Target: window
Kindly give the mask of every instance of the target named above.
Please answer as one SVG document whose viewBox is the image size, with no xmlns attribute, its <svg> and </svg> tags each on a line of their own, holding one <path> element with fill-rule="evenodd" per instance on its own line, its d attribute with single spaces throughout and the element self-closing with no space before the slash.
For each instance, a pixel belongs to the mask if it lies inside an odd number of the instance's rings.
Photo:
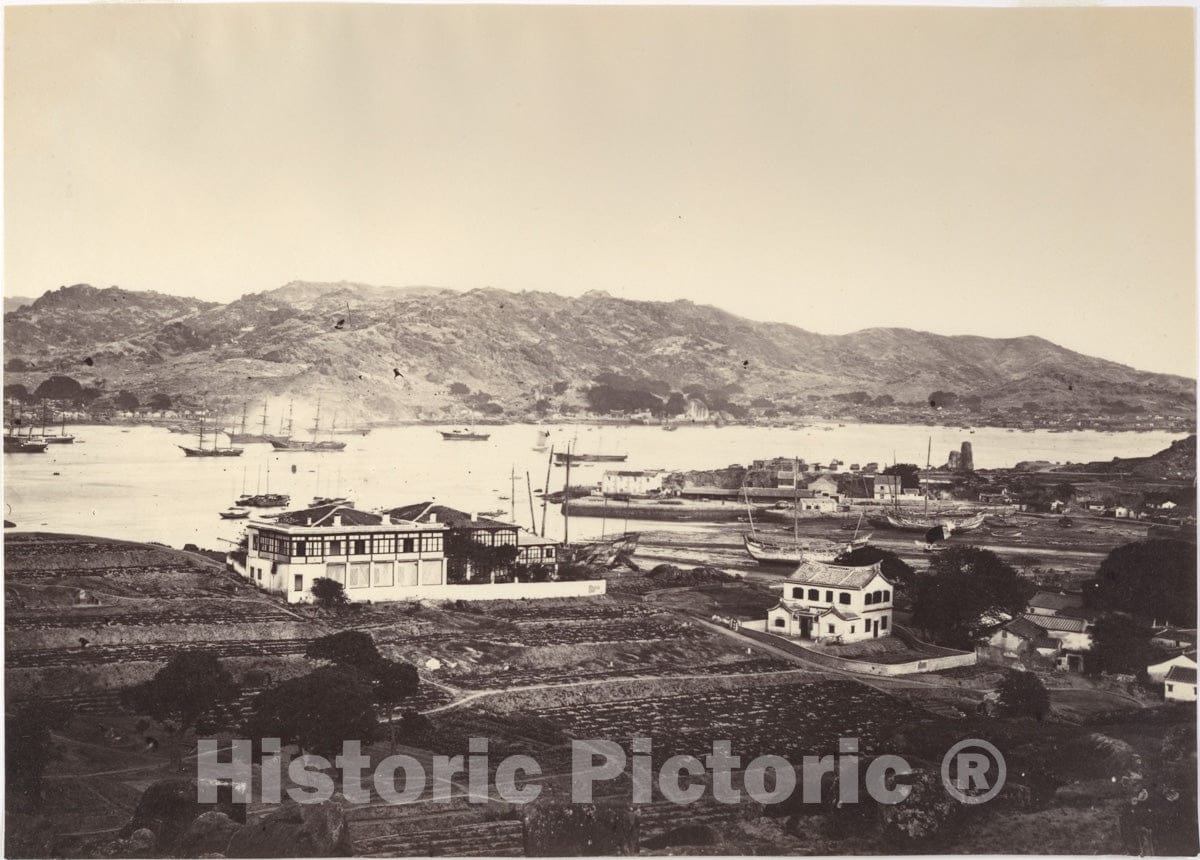
<svg viewBox="0 0 1200 860">
<path fill-rule="evenodd" d="M 346 568 L 346 564 L 343 563 L 339 564 L 327 564 L 326 571 L 326 577 L 340 583 L 345 584 Z"/>
<path fill-rule="evenodd" d="M 544 557 L 548 559 L 553 559 L 555 556 L 555 548 L 552 546 L 547 546 L 544 550 Z"/>
<path fill-rule="evenodd" d="M 1167 692 L 1173 692 L 1174 687 L 1173 684 L 1167 684 L 1166 687 Z"/>
<path fill-rule="evenodd" d="M 845 592 L 841 592 L 839 595 L 839 603 L 845 605 L 849 605 L 851 602 L 851 597 L 849 593 Z"/>
<path fill-rule="evenodd" d="M 394 562 L 376 562 L 374 566 L 374 574 L 373 585 L 379 587 L 386 587 L 394 585 Z"/>
<path fill-rule="evenodd" d="M 372 536 L 372 553 L 376 555 L 392 555 L 395 551 L 395 534 L 384 534 Z"/>
<path fill-rule="evenodd" d="M 833 591 L 827 590 L 825 593 L 825 602 L 832 603 L 834 599 L 833 596 Z"/>
<path fill-rule="evenodd" d="M 354 562 L 349 565 L 349 574 L 348 587 L 355 588 L 361 588 L 370 586 L 370 562 Z"/>
<path fill-rule="evenodd" d="M 849 634 L 854 634 L 855 632 L 855 626 L 851 625 L 849 629 Z"/>
<path fill-rule="evenodd" d="M 357 538 L 353 540 L 352 547 L 352 554 L 359 555 L 367 554 L 367 540 L 363 538 Z"/>
<path fill-rule="evenodd" d="M 881 592 L 882 598 L 881 596 L 882 601 L 887 602 L 890 598 L 890 592 L 886 590 Z"/>
<path fill-rule="evenodd" d="M 829 624 L 828 627 L 828 633 L 830 634 L 834 634 L 835 632 L 835 625 L 833 624 Z"/>
<path fill-rule="evenodd" d="M 425 533 L 420 536 L 421 553 L 439 553 L 443 551 L 443 535 L 440 531 L 439 532 Z"/>
<path fill-rule="evenodd" d="M 408 554 L 416 551 L 416 539 L 411 536 L 402 537 L 400 552 Z"/>
<path fill-rule="evenodd" d="M 328 542 L 329 549 L 327 555 L 337 556 L 342 555 L 342 541 L 339 539 L 335 539 Z"/>
<path fill-rule="evenodd" d="M 807 598 L 810 600 L 816 601 L 819 600 L 819 591 L 814 588 L 808 590 Z"/>
<path fill-rule="evenodd" d="M 773 624 L 775 627 L 779 627 L 781 628 L 786 626 L 786 621 L 783 617 L 778 617 L 774 619 Z"/>
<path fill-rule="evenodd" d="M 297 539 L 293 544 L 292 555 L 296 557 L 305 557 L 307 552 L 307 545 L 306 541 L 302 539 Z"/>
<path fill-rule="evenodd" d="M 880 624 L 881 629 L 887 629 L 888 625 L 888 617 L 885 615 L 881 617 Z"/>
<path fill-rule="evenodd" d="M 865 605 L 870 605 L 874 603 L 875 599 L 875 593 L 866 593 L 864 600 Z"/>
<path fill-rule="evenodd" d="M 293 589 L 295 592 L 299 592 L 303 591 L 303 574 L 296 574 L 294 577 L 294 582 Z"/>
<path fill-rule="evenodd" d="M 792 597 L 795 599 L 803 599 L 804 589 L 798 587 L 792 588 Z"/>
</svg>

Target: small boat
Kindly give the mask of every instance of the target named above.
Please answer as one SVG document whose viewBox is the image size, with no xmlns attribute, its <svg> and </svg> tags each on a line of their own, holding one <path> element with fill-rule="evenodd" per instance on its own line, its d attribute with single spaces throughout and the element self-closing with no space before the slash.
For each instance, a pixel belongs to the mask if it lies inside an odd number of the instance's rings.
<svg viewBox="0 0 1200 860">
<path fill-rule="evenodd" d="M 439 431 L 444 441 L 486 441 L 490 438 L 490 434 L 476 432 L 468 428 L 464 428 L 460 430 Z"/>
<path fill-rule="evenodd" d="M 810 560 L 825 563 L 832 563 L 841 555 L 869 545 L 871 534 L 855 538 L 848 542 L 818 539 L 782 544 L 765 541 L 755 536 L 744 534 L 743 539 L 747 553 L 759 563 L 764 565 L 779 564 L 795 565 Z"/>
<path fill-rule="evenodd" d="M 678 429 L 678 425 L 671 423 L 665 423 L 661 425 L 661 429 L 665 432 L 673 432 Z"/>
<path fill-rule="evenodd" d="M 225 511 L 220 512 L 220 518 L 228 520 L 248 519 L 250 512 L 248 508 L 233 507 Z"/>
</svg>

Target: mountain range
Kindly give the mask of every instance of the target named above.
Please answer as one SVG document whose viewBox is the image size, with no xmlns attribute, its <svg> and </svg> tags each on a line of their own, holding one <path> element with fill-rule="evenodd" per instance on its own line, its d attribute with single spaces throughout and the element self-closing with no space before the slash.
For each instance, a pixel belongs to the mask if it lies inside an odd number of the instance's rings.
<svg viewBox="0 0 1200 860">
<path fill-rule="evenodd" d="M 1176 414 L 1193 411 L 1195 382 L 1184 377 L 1146 372 L 1069 350 L 1036 336 L 1003 339 L 943 335 L 898 328 L 873 328 L 842 335 L 822 335 L 783 323 L 758 322 L 691 301 L 633 301 L 594 291 L 575 298 L 547 292 L 511 292 L 490 288 L 459 291 L 429 287 L 384 288 L 362 284 L 295 282 L 223 304 L 159 293 L 76 285 L 55 290 L 4 314 L 6 382 L 34 386 L 51 373 L 62 373 L 109 393 L 128 389 L 144 401 L 159 392 L 224 409 L 241 409 L 240 402 L 290 397 L 327 402 L 358 418 L 447 418 L 478 413 L 523 415 L 540 402 L 540 409 L 581 408 L 597 381 L 667 397 L 673 390 L 740 408 L 774 406 L 797 414 L 835 395 L 854 394 L 859 401 L 886 395 L 897 403 L 923 404 L 939 390 L 975 399 L 984 410 L 1031 406 L 1085 414 L 1132 413 Z"/>
</svg>

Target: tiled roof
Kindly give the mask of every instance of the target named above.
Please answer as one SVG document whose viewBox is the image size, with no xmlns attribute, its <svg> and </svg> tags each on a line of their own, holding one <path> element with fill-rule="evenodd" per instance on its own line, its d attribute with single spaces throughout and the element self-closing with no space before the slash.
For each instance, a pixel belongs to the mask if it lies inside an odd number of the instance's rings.
<svg viewBox="0 0 1200 860">
<path fill-rule="evenodd" d="M 1073 609 L 1082 608 L 1082 595 L 1076 594 L 1065 594 L 1047 591 L 1039 591 L 1029 601 L 1028 606 L 1034 608 L 1045 609 L 1057 612 L 1066 609 Z"/>
<path fill-rule="evenodd" d="M 1085 632 L 1086 623 L 1084 619 L 1059 616 L 1053 616 L 1025 614 L 1023 618 L 1044 629 L 1059 632 L 1073 632 L 1080 633 Z"/>
<path fill-rule="evenodd" d="M 431 522 L 431 515 L 436 516 L 436 522 L 443 523 L 454 529 L 481 529 L 518 528 L 514 525 L 484 517 L 472 518 L 471 514 L 445 506 L 427 502 L 423 502 L 391 509 L 385 512 L 394 521 L 400 520 L 427 523 Z"/>
<path fill-rule="evenodd" d="M 333 527 L 335 517 L 340 517 L 341 525 L 379 525 L 382 521 L 382 517 L 339 504 L 330 504 L 307 509 L 285 512 L 275 517 L 275 522 L 285 525 L 316 527 Z"/>
<path fill-rule="evenodd" d="M 1036 624 L 1023 618 L 1017 618 L 1004 625 L 1003 629 L 1010 634 L 1032 641 L 1039 639 L 1045 635 L 1044 629 Z"/>
<path fill-rule="evenodd" d="M 1178 666 L 1175 666 L 1170 669 L 1164 681 L 1196 685 L 1197 681 L 1197 670 L 1193 668 L 1191 669 Z"/>
<path fill-rule="evenodd" d="M 881 562 L 865 566 L 851 567 L 827 564 L 806 559 L 788 578 L 788 582 L 800 584 L 832 587 L 861 590 L 877 576 L 881 576 Z"/>
<path fill-rule="evenodd" d="M 1196 640 L 1196 630 L 1189 630 L 1171 627 L 1167 627 L 1153 633 L 1153 638 L 1160 639 L 1164 639 L 1195 644 Z"/>
</svg>

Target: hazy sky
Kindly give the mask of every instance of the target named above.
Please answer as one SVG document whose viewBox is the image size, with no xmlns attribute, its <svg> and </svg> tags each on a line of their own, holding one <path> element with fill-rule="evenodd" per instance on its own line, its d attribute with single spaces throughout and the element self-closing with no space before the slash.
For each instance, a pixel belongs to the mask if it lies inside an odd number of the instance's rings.
<svg viewBox="0 0 1200 860">
<path fill-rule="evenodd" d="M 1191 9 L 716 8 L 715 7 L 88 6 L 7 8 L 5 80 L 5 292 L 29 296 L 75 281 L 226 299 L 300 279 L 583 292 L 592 288 L 631 298 L 684 298 L 829 334 L 884 324 L 992 336 L 1038 334 L 1072 348 L 1144 368 L 1194 375 L 1196 361 L 1193 25 Z"/>
</svg>

